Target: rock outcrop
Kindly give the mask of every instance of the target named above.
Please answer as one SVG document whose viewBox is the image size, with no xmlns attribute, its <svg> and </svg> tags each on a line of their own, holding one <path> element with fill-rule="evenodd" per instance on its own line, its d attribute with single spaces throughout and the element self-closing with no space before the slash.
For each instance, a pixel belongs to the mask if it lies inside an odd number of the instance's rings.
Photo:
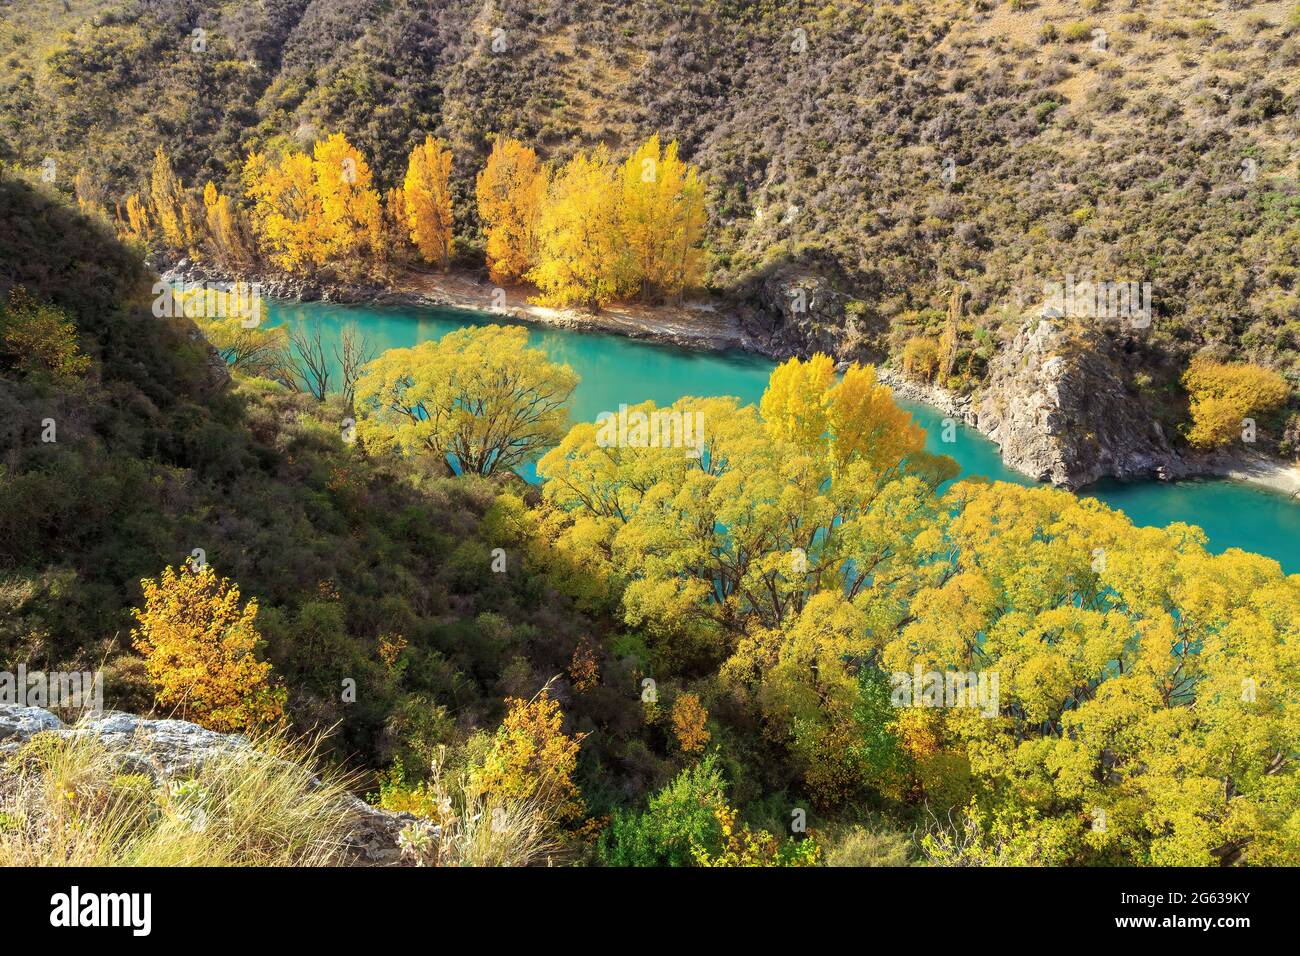
<svg viewBox="0 0 1300 956">
<path fill-rule="evenodd" d="M 777 359 L 784 359 L 793 355 L 806 356 L 821 352 L 840 360 L 877 360 L 883 356 L 881 337 L 883 323 L 847 292 L 848 285 L 827 266 L 795 263 L 787 263 L 772 269 L 755 282 L 749 296 L 751 305 L 743 315 L 742 324 L 747 346 Z"/>
<path fill-rule="evenodd" d="M 35 735 L 46 731 L 62 737 L 94 736 L 121 764 L 123 773 L 146 774 L 157 782 L 187 778 L 197 772 L 204 762 L 217 755 L 251 749 L 250 741 L 241 736 L 215 732 L 185 721 L 147 719 L 121 712 L 103 712 L 85 717 L 75 725 L 67 725 L 55 715 L 40 708 L 0 704 L 0 783 L 6 775 L 5 761 Z M 343 846 L 344 860 L 352 865 L 391 865 L 403 862 L 400 835 L 405 828 L 421 825 L 415 816 L 381 811 L 352 796 L 347 798 L 353 824 Z"/>
<path fill-rule="evenodd" d="M 1187 466 L 1168 441 L 1156 418 L 1127 384 L 1128 379 L 1115 343 L 1101 332 L 1080 329 L 1054 318 L 1034 318 L 1027 322 L 1010 345 L 991 360 L 987 385 L 980 393 L 973 408 L 973 425 L 1001 446 L 1002 457 L 1009 466 L 1033 478 L 1074 489 L 1104 478 L 1177 478 L 1187 473 Z"/>
<path fill-rule="evenodd" d="M 320 301 L 352 304 L 373 302 L 381 298 L 388 290 L 379 285 L 315 280 L 311 278 L 274 273 L 269 274 L 230 272 L 205 266 L 185 259 L 174 262 L 157 261 L 151 264 L 161 273 L 164 280 L 170 282 L 245 283 L 258 286 L 262 295 L 288 301 Z"/>
</svg>

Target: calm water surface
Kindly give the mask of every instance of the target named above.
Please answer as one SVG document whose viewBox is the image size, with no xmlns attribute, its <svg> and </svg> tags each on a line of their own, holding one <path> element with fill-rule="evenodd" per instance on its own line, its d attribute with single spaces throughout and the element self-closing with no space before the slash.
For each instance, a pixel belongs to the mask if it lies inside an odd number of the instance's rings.
<svg viewBox="0 0 1300 956">
<path fill-rule="evenodd" d="M 745 403 L 758 403 L 774 363 L 749 353 L 700 353 L 623 337 L 518 323 L 530 329 L 530 343 L 571 366 L 582 377 L 571 408 L 573 420 L 594 420 L 598 413 L 649 399 L 666 406 L 684 395 L 735 395 Z M 1288 573 L 1300 573 L 1300 504 L 1274 492 L 1227 480 L 1194 480 L 1182 482 L 1105 483 L 1083 492 L 1127 513 L 1136 524 L 1162 526 L 1178 521 L 1199 525 L 1207 532 L 1211 551 L 1237 547 L 1274 557 Z M 377 352 L 439 338 L 449 331 L 469 325 L 504 324 L 513 320 L 485 313 L 448 309 L 415 309 L 270 301 L 265 310 L 268 324 L 321 322 L 323 338 L 332 343 L 343 326 L 355 321 Z M 1033 482 L 1003 466 L 996 446 L 969 427 L 959 426 L 955 443 L 940 442 L 942 414 L 926 406 L 902 402 L 926 430 L 929 450 L 954 456 L 965 475 L 979 475 L 1029 486 Z M 524 476 L 536 480 L 531 465 Z"/>
</svg>

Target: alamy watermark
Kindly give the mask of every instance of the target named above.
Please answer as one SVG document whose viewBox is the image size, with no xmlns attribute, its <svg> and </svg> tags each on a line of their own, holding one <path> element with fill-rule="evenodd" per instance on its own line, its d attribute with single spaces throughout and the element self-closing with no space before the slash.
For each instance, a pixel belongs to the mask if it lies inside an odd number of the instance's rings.
<svg viewBox="0 0 1300 956">
<path fill-rule="evenodd" d="M 161 281 L 154 284 L 152 291 L 155 297 L 152 311 L 156 318 L 174 318 L 239 319 L 242 327 L 251 329 L 259 326 L 263 313 L 261 284 L 238 281 L 227 283 L 203 282 L 187 282 L 176 285 Z"/>
<path fill-rule="evenodd" d="M 78 885 L 73 885 L 67 893 L 55 893 L 50 899 L 51 912 L 49 920 L 51 927 L 62 928 L 91 927 L 115 927 L 130 928 L 135 937 L 149 936 L 151 929 L 152 894 L 147 892 L 82 892 Z"/>
<path fill-rule="evenodd" d="M 596 442 L 599 447 L 658 448 L 683 448 L 687 457 L 700 458 L 704 443 L 704 414 L 700 411 L 691 412 L 668 409 L 657 409 L 647 412 L 637 409 L 630 410 L 626 404 L 620 404 L 618 412 L 601 412 L 597 417 L 598 428 Z"/>
<path fill-rule="evenodd" d="M 1089 280 L 1077 281 L 1074 275 L 1068 273 L 1064 282 L 1048 282 L 1044 284 L 1044 313 L 1072 317 L 1126 320 L 1134 328 L 1146 328 L 1151 325 L 1152 315 L 1151 282 L 1121 281 L 1094 282 Z"/>
<path fill-rule="evenodd" d="M 19 663 L 16 672 L 0 671 L 0 704 L 18 706 L 98 712 L 103 710 L 103 674 L 99 671 L 90 672 L 28 671 L 25 665 Z"/>
<path fill-rule="evenodd" d="M 891 676 L 891 703 L 896 707 L 977 708 L 983 717 L 990 718 L 997 717 L 999 710 L 999 676 L 997 671 L 935 671 L 923 672 L 920 664 L 916 664 L 912 672 L 894 672 Z"/>
</svg>

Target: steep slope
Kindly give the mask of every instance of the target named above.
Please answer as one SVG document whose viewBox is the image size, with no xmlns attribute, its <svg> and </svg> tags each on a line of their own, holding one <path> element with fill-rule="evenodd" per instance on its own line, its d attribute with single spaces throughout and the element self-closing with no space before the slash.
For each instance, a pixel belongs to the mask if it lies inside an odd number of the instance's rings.
<svg viewBox="0 0 1300 956">
<path fill-rule="evenodd" d="M 232 384 L 189 319 L 155 319 L 149 308 L 149 282 L 138 258 L 99 226 L 37 187 L 0 175 L 0 304 L 14 288 L 63 310 L 74 326 L 77 348 L 91 360 L 83 375 L 59 377 L 28 369 L 0 347 L 0 669 L 104 670 L 107 705 L 137 712 L 148 710 L 154 694 L 130 641 L 143 580 L 180 565 L 198 549 L 208 563 L 259 603 L 258 627 L 267 657 L 290 690 L 288 711 L 301 729 L 340 725 L 335 741 L 341 755 L 375 767 L 403 755 L 409 766 L 424 767 L 436 745 L 495 721 L 506 695 L 531 695 L 546 678 L 564 670 L 589 620 L 523 566 L 510 575 L 484 573 L 491 561 L 485 518 L 502 490 L 488 481 L 440 481 L 401 465 L 368 459 L 339 438 L 346 411 L 337 398 L 323 405 L 258 379 Z M 342 680 L 355 681 L 356 700 L 343 700 Z M 388 664 L 378 650 L 396 646 Z M 636 706 L 616 699 L 614 712 Z"/>
</svg>

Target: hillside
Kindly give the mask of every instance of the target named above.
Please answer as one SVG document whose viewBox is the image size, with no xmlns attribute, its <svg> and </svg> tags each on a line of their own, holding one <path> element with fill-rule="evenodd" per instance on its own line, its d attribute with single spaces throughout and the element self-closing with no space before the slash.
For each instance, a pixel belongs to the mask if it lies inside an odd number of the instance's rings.
<svg viewBox="0 0 1300 956">
<path fill-rule="evenodd" d="M 1299 191 L 1294 143 L 1300 115 L 1300 11 L 1290 2 L 1003 2 L 916 4 L 706 3 L 671 12 L 657 4 L 454 2 L 431 9 L 409 0 L 306 0 L 74 3 L 40 0 L 0 7 L 0 159 L 32 166 L 53 157 L 65 189 L 83 172 L 88 190 L 111 201 L 140 186 L 155 145 L 166 144 L 184 181 L 236 189 L 239 166 L 250 149 L 312 140 L 340 129 L 371 159 L 380 188 L 398 185 L 407 151 L 428 132 L 450 141 L 462 262 L 481 262 L 472 183 L 495 133 L 517 136 L 557 162 L 596 142 L 624 151 L 650 131 L 677 139 L 710 188 L 710 287 L 745 310 L 748 332 L 777 356 L 826 350 L 840 358 L 900 361 L 907 342 L 942 338 L 953 286 L 964 289 L 954 351 L 940 383 L 960 393 L 983 387 L 994 355 L 1011 343 L 1051 281 L 1150 282 L 1153 320 L 1147 329 L 1092 319 L 1123 355 L 1111 385 L 1131 405 L 1119 414 L 1157 421 L 1176 443 L 1188 412 L 1178 378 L 1193 353 L 1249 360 L 1300 378 Z M 1282 415 L 1266 429 L 1266 445 L 1293 450 L 1296 429 Z M 807 312 L 791 310 L 790 292 L 801 285 L 812 292 Z"/>
<path fill-rule="evenodd" d="M 105 667 L 105 696 L 113 706 L 139 711 L 150 704 L 152 692 L 131 645 L 131 607 L 140 601 L 140 581 L 187 560 L 195 550 L 261 602 L 259 623 L 269 657 L 291 686 L 289 709 L 301 729 L 336 725 L 338 755 L 374 767 L 398 758 L 418 767 L 457 730 L 489 723 L 501 714 L 501 698 L 531 692 L 569 661 L 586 619 L 531 575 L 481 575 L 489 560 L 483 521 L 500 490 L 487 482 L 452 482 L 373 462 L 338 441 L 345 411 L 336 398 L 324 406 L 260 380 L 231 381 L 189 319 L 157 320 L 149 313 L 149 282 L 139 261 L 102 229 L 35 187 L 0 177 L 0 303 L 18 286 L 74 318 L 76 341 L 91 363 L 82 377 L 57 377 L 0 363 L 0 644 L 9 663 L 53 671 Z M 376 649 L 385 642 L 411 645 L 400 666 L 382 663 Z M 345 677 L 359 687 L 355 703 L 344 703 L 338 688 Z"/>
</svg>

